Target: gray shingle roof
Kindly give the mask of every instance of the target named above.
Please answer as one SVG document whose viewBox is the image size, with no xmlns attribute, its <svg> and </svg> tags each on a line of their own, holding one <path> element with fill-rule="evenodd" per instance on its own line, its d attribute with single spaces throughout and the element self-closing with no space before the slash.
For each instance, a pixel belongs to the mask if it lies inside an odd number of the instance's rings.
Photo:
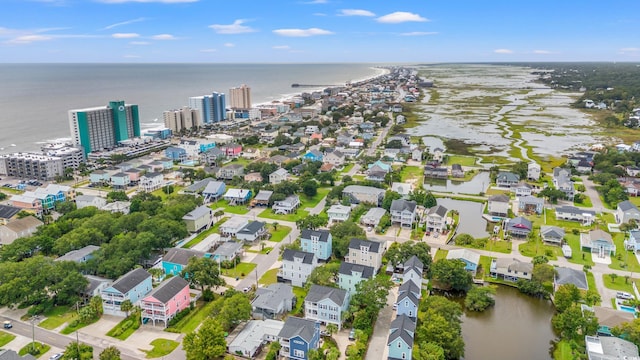
<svg viewBox="0 0 640 360">
<path fill-rule="evenodd" d="M 590 210 L 579 208 L 572 206 L 558 206 L 560 207 L 556 207 L 556 213 L 560 212 L 561 213 L 568 213 L 578 215 L 585 214 L 589 214 L 593 216 L 595 216 L 595 212 Z"/>
<path fill-rule="evenodd" d="M 5 205 L 0 205 L 0 218 L 8 219 L 11 218 L 17 214 L 22 209 L 13 206 Z"/>
<path fill-rule="evenodd" d="M 498 195 L 491 196 L 488 200 L 491 202 L 499 202 L 508 203 L 510 199 L 507 195 L 502 194 L 498 194 Z"/>
<path fill-rule="evenodd" d="M 180 276 L 175 276 L 163 282 L 148 295 L 156 299 L 164 304 L 166 303 L 187 286 L 188 286 L 188 282 Z"/>
<path fill-rule="evenodd" d="M 228 258 L 233 256 L 242 248 L 242 244 L 234 241 L 228 241 L 223 243 L 214 251 L 213 255 L 221 256 L 224 257 Z"/>
<path fill-rule="evenodd" d="M 341 262 L 339 270 L 339 274 L 347 275 L 351 276 L 353 272 L 358 272 L 362 274 L 361 278 L 367 279 L 371 278 L 374 274 L 374 270 L 372 267 L 350 263 L 345 262 Z"/>
<path fill-rule="evenodd" d="M 253 301 L 252 304 L 255 308 L 266 309 L 275 311 L 283 301 L 291 302 L 294 297 L 292 286 L 288 284 L 274 283 L 265 288 L 258 288 L 256 292 L 256 297 Z"/>
<path fill-rule="evenodd" d="M 16 352 L 12 350 L 5 349 L 1 349 L 0 352 L 0 360 L 35 360 L 36 358 L 29 354 L 27 354 L 23 356 L 21 356 Z"/>
<path fill-rule="evenodd" d="M 151 276 L 152 275 L 142 268 L 137 268 L 132 270 L 118 279 L 112 286 L 112 287 L 120 292 L 120 293 L 125 294 Z"/>
<path fill-rule="evenodd" d="M 279 338 L 290 339 L 299 336 L 303 339 L 308 343 L 311 342 L 314 336 L 316 323 L 314 321 L 290 316 L 286 320 L 282 329 L 278 335 Z"/>
<path fill-rule="evenodd" d="M 327 230 L 319 230 L 303 229 L 302 231 L 301 238 L 304 239 L 311 239 L 312 236 L 317 237 L 318 237 L 320 242 L 327 242 L 331 233 Z"/>
<path fill-rule="evenodd" d="M 564 267 L 555 267 L 557 274 L 555 280 L 556 285 L 570 284 L 574 284 L 580 289 L 588 290 L 588 285 L 585 273 L 582 271 Z"/>
<path fill-rule="evenodd" d="M 501 172 L 497 175 L 496 180 L 497 181 L 502 181 L 517 182 L 519 181 L 519 177 L 517 174 L 509 172 Z"/>
<path fill-rule="evenodd" d="M 183 216 L 182 220 L 195 220 L 208 215 L 212 215 L 213 211 L 212 209 L 205 205 L 202 205 Z"/>
<path fill-rule="evenodd" d="M 414 268 L 419 269 L 421 273 L 422 272 L 424 268 L 424 264 L 422 262 L 417 256 L 413 255 L 413 256 L 406 261 L 405 260 L 404 267 L 405 271 L 410 268 Z"/>
<path fill-rule="evenodd" d="M 253 221 L 248 224 L 237 233 L 240 234 L 253 235 L 259 232 L 266 224 L 265 222 L 257 221 Z"/>
<path fill-rule="evenodd" d="M 254 200 L 259 201 L 269 201 L 273 193 L 273 191 L 264 190 L 260 190 L 256 196 L 255 196 Z"/>
<path fill-rule="evenodd" d="M 412 281 L 406 281 L 399 287 L 398 294 L 402 294 L 406 292 L 410 292 L 414 294 L 420 294 L 421 291 L 419 287 Z"/>
<path fill-rule="evenodd" d="M 311 264 L 313 263 L 313 259 L 315 255 L 312 253 L 290 249 L 285 249 L 284 253 L 283 254 L 283 260 L 290 261 L 294 261 L 295 258 L 301 258 L 303 259 L 303 263 L 307 264 Z"/>
<path fill-rule="evenodd" d="M 55 259 L 57 261 L 73 261 L 77 262 L 86 256 L 91 254 L 101 247 L 94 245 L 89 245 L 82 248 L 76 250 L 72 250 L 60 257 Z"/>
<path fill-rule="evenodd" d="M 540 232 L 543 237 L 547 237 L 560 238 L 564 237 L 565 233 L 564 229 L 554 226 L 541 226 Z"/>
<path fill-rule="evenodd" d="M 342 289 L 324 286 L 314 284 L 311 287 L 304 301 L 314 302 L 318 302 L 325 299 L 329 299 L 334 302 L 337 306 L 341 307 L 347 299 L 347 291 Z"/>
<path fill-rule="evenodd" d="M 176 264 L 187 265 L 188 261 L 191 257 L 203 257 L 205 253 L 198 251 L 182 248 L 171 248 L 163 258 L 163 261 L 172 263 Z"/>
<path fill-rule="evenodd" d="M 390 328 L 390 332 L 388 340 L 388 345 L 395 340 L 400 337 L 409 347 L 413 347 L 413 343 L 416 325 L 414 321 L 409 317 L 405 315 L 401 315 L 396 317 L 391 323 Z"/>
<path fill-rule="evenodd" d="M 618 203 L 618 208 L 621 210 L 625 212 L 631 210 L 635 210 L 636 212 L 640 212 L 636 206 L 628 200 Z"/>
<path fill-rule="evenodd" d="M 428 210 L 428 215 L 431 215 L 436 214 L 441 217 L 444 217 L 448 211 L 449 210 L 445 207 L 441 205 L 436 205 Z"/>
<path fill-rule="evenodd" d="M 391 208 L 390 206 L 391 211 L 398 211 L 400 212 L 405 211 L 414 212 L 417 205 L 418 204 L 414 201 L 407 200 L 403 199 L 392 200 Z"/>
<path fill-rule="evenodd" d="M 355 185 L 348 185 L 343 189 L 343 193 L 358 193 L 375 194 L 379 195 L 380 194 L 384 194 L 386 190 L 378 188 L 369 186 Z"/>
<path fill-rule="evenodd" d="M 360 250 L 361 247 L 368 247 L 370 252 L 373 252 L 378 253 L 381 251 L 379 242 L 360 239 L 353 238 L 350 242 L 349 247 L 349 249 L 355 249 Z"/>
</svg>

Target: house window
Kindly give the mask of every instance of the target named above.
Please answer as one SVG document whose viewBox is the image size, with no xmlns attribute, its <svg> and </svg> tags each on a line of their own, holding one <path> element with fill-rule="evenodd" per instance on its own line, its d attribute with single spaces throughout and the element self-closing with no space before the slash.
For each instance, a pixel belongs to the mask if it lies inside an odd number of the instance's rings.
<svg viewBox="0 0 640 360">
<path fill-rule="evenodd" d="M 303 350 L 295 349 L 294 348 L 293 353 L 294 357 L 303 358 L 305 357 L 305 354 Z"/>
<path fill-rule="evenodd" d="M 402 359 L 406 359 L 406 354 L 404 351 L 402 354 Z"/>
<path fill-rule="evenodd" d="M 401 344 L 402 343 L 398 342 L 398 348 L 401 348 Z"/>
</svg>

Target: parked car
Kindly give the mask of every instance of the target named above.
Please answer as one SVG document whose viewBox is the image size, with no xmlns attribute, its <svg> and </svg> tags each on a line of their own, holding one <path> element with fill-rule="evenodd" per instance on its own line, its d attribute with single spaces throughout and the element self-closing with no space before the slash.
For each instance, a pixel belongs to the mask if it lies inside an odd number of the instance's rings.
<svg viewBox="0 0 640 360">
<path fill-rule="evenodd" d="M 9 329 L 12 328 L 12 322 L 10 321 L 4 321 L 4 327 L 5 329 Z"/>
<path fill-rule="evenodd" d="M 349 340 L 353 341 L 354 339 L 355 341 L 355 330 L 353 327 L 350 331 L 349 336 Z"/>
<path fill-rule="evenodd" d="M 633 295 L 630 294 L 626 292 L 619 291 L 616 293 L 616 297 L 620 299 L 628 300 L 632 300 L 634 299 Z"/>
<path fill-rule="evenodd" d="M 49 360 L 58 360 L 62 358 L 63 354 L 61 353 L 57 353 L 55 354 L 51 356 L 50 356 Z"/>
</svg>

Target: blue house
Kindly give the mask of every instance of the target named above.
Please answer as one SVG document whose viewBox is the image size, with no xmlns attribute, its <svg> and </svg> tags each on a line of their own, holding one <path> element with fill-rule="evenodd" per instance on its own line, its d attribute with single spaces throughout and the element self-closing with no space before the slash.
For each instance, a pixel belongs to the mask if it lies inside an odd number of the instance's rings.
<svg viewBox="0 0 640 360">
<path fill-rule="evenodd" d="M 110 286 L 101 291 L 101 296 L 103 303 L 103 310 L 105 314 L 126 317 L 126 313 L 119 308 L 122 302 L 128 299 L 134 306 L 145 296 L 153 290 L 152 283 L 152 275 L 140 267 L 129 272 L 121 277 Z"/>
<path fill-rule="evenodd" d="M 332 234 L 327 230 L 317 230 L 303 229 L 301 236 L 301 245 L 302 251 L 313 253 L 320 260 L 325 260 L 329 259 L 332 253 Z"/>
<path fill-rule="evenodd" d="M 378 167 L 384 171 L 387 172 L 391 171 L 391 165 L 390 165 L 379 160 L 377 160 L 377 161 L 373 163 L 368 165 L 368 169 L 370 169 L 377 166 Z"/>
<path fill-rule="evenodd" d="M 302 156 L 303 161 L 304 160 L 311 161 L 322 161 L 323 159 L 323 155 L 320 151 L 316 150 L 311 150 Z"/>
<path fill-rule="evenodd" d="M 205 253 L 197 251 L 183 248 L 171 248 L 166 254 L 163 258 L 162 262 L 162 266 L 165 274 L 170 275 L 176 276 L 180 274 L 185 267 L 187 266 L 188 262 L 191 257 L 204 257 Z"/>
<path fill-rule="evenodd" d="M 406 291 L 399 294 L 397 300 L 397 307 L 396 311 L 398 316 L 405 315 L 412 318 L 416 318 L 417 316 L 420 299 L 416 296 L 414 292 L 410 291 Z"/>
<path fill-rule="evenodd" d="M 465 264 L 465 269 L 473 274 L 476 272 L 480 259 L 480 254 L 479 254 L 467 249 L 457 249 L 449 251 L 446 258 L 451 260 L 452 259 L 462 260 Z"/>
<path fill-rule="evenodd" d="M 199 147 L 200 151 L 200 153 L 201 153 L 205 152 L 210 149 L 215 147 L 216 146 L 215 142 L 211 142 L 213 143 L 206 143 L 208 144 L 200 143 Z"/>
<path fill-rule="evenodd" d="M 631 230 L 633 231 L 629 231 L 629 235 L 628 239 L 624 241 L 625 248 L 628 250 L 632 250 L 636 252 L 640 250 L 640 230 Z"/>
<path fill-rule="evenodd" d="M 419 288 L 422 286 L 422 282 L 424 267 L 423 263 L 414 255 L 404 263 L 403 279 L 403 283 L 412 282 Z"/>
<path fill-rule="evenodd" d="M 355 264 L 354 263 L 342 262 L 339 269 L 338 274 L 338 283 L 340 288 L 346 290 L 350 296 L 354 295 L 356 292 L 356 286 L 361 282 L 372 278 L 374 274 L 374 270 L 373 267 Z"/>
<path fill-rule="evenodd" d="M 204 199 L 204 203 L 206 203 L 217 200 L 225 194 L 226 188 L 226 183 L 219 181 L 212 181 L 207 184 L 205 188 L 202 192 Z"/>
<path fill-rule="evenodd" d="M 171 146 L 165 149 L 165 156 L 173 160 L 178 161 L 182 161 L 187 159 L 187 153 L 185 149 L 178 147 Z"/>
<path fill-rule="evenodd" d="M 412 349 L 414 341 L 415 331 L 416 325 L 413 319 L 403 315 L 401 315 L 391 322 L 388 340 L 388 360 L 405 359 L 412 359 Z"/>
<path fill-rule="evenodd" d="M 286 320 L 281 330 L 278 335 L 279 341 L 281 345 L 280 355 L 286 358 L 298 360 L 308 359 L 308 352 L 312 349 L 317 349 L 320 337 L 320 323 L 310 320 L 290 316 Z"/>
</svg>

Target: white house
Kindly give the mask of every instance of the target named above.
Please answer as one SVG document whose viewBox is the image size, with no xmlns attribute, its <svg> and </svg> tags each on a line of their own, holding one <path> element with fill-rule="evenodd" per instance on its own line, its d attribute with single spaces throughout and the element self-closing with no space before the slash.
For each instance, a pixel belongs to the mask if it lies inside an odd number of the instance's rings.
<svg viewBox="0 0 640 360">
<path fill-rule="evenodd" d="M 349 295 L 347 291 L 342 289 L 317 285 L 313 284 L 311 287 L 305 299 L 304 307 L 305 309 L 305 319 L 318 321 L 325 325 L 330 324 L 336 324 L 339 330 L 342 325 L 342 315 L 347 311 L 349 303 Z"/>
<path fill-rule="evenodd" d="M 541 167 L 539 164 L 535 163 L 529 163 L 528 165 L 527 178 L 530 180 L 536 181 L 539 180 L 541 173 Z"/>
<path fill-rule="evenodd" d="M 234 237 L 248 224 L 248 220 L 245 218 L 235 216 L 230 218 L 222 224 L 220 225 L 219 230 L 221 235 L 225 236 Z"/>
<path fill-rule="evenodd" d="M 269 175 L 269 180 L 270 184 L 278 184 L 289 179 L 289 173 L 286 169 L 282 168 L 280 168 L 275 171 Z"/>
<path fill-rule="evenodd" d="M 283 200 L 279 201 L 275 201 L 272 208 L 275 214 L 289 214 L 294 212 L 300 205 L 300 200 L 298 195 L 291 195 Z"/>
<path fill-rule="evenodd" d="M 446 220 L 448 209 L 441 205 L 436 205 L 428 210 L 427 215 L 427 231 L 443 232 L 446 228 Z"/>
<path fill-rule="evenodd" d="M 313 253 L 306 252 L 289 249 L 285 249 L 282 256 L 282 266 L 278 273 L 278 281 L 282 282 L 285 281 L 289 281 L 294 286 L 302 287 L 313 270 L 318 264 L 317 259 Z"/>
<path fill-rule="evenodd" d="M 385 248 L 383 243 L 375 241 L 356 239 L 355 238 L 350 241 L 348 253 L 345 257 L 345 261 L 351 263 L 373 267 L 377 273 L 382 263 L 382 258 Z"/>
<path fill-rule="evenodd" d="M 351 207 L 342 205 L 332 205 L 327 212 L 329 219 L 329 224 L 336 222 L 342 222 L 348 220 L 351 212 Z"/>
<path fill-rule="evenodd" d="M 139 184 L 140 189 L 146 192 L 151 192 L 160 189 L 164 184 L 164 177 L 162 173 L 152 172 L 144 175 L 140 177 Z"/>
<path fill-rule="evenodd" d="M 402 227 L 411 227 L 416 217 L 416 212 L 417 204 L 415 201 L 411 201 L 402 199 L 392 201 L 390 209 L 391 220 L 392 224 L 397 223 Z"/>
<path fill-rule="evenodd" d="M 490 215 L 501 216 L 507 216 L 510 207 L 509 202 L 509 197 L 503 194 L 495 195 L 488 198 L 488 212 Z"/>
</svg>

